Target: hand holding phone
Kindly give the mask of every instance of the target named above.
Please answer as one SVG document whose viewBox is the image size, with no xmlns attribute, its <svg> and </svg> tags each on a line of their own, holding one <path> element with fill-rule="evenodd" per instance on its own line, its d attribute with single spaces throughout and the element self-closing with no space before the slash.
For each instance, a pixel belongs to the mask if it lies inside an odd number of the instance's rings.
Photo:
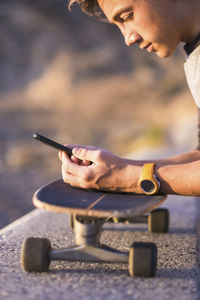
<svg viewBox="0 0 200 300">
<path fill-rule="evenodd" d="M 48 138 L 37 133 L 34 133 L 33 136 L 33 138 L 37 140 L 57 149 L 63 151 L 69 155 L 71 158 L 72 154 L 73 156 L 72 149 L 56 142 Z M 90 166 L 92 163 L 93 162 L 85 163 L 84 161 L 83 165 L 85 165 L 85 166 L 89 164 Z"/>
</svg>

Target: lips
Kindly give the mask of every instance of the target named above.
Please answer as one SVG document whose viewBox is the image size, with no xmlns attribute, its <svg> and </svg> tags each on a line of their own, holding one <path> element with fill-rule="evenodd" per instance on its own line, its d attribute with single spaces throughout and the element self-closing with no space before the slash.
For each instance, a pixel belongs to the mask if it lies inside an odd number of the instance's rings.
<svg viewBox="0 0 200 300">
<path fill-rule="evenodd" d="M 147 49 L 151 44 L 152 43 L 149 43 L 144 47 L 141 49 Z"/>
<path fill-rule="evenodd" d="M 147 48 L 148 53 L 149 52 L 153 52 L 153 45 L 150 43 L 150 44 Z"/>
<path fill-rule="evenodd" d="M 146 49 L 148 52 L 152 52 L 153 50 L 153 48 L 152 43 L 148 43 L 145 47 L 141 47 L 142 49 Z"/>
</svg>

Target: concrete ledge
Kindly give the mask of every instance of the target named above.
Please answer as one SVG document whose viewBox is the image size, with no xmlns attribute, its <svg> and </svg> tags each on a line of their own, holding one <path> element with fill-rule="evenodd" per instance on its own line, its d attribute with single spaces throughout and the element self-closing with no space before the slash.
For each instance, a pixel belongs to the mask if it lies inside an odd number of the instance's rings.
<svg viewBox="0 0 200 300">
<path fill-rule="evenodd" d="M 145 225 L 105 224 L 102 234 L 102 241 L 112 247 L 122 250 L 128 250 L 133 241 L 152 241 L 156 243 L 158 247 L 158 270 L 155 278 L 147 279 L 137 278 L 133 280 L 128 273 L 128 266 L 120 264 L 97 264 L 73 262 L 52 262 L 48 273 L 37 274 L 33 273 L 27 273 L 22 270 L 20 264 L 20 252 L 22 241 L 29 236 L 46 237 L 50 239 L 53 247 L 57 248 L 69 246 L 73 245 L 73 233 L 68 224 L 68 215 L 53 213 L 37 209 L 1 230 L 0 235 L 0 299 L 8 298 L 13 300 L 18 299 L 101 299 L 171 299 L 197 299 L 199 294 L 198 284 L 199 280 L 199 271 L 197 255 L 197 241 L 195 229 L 197 204 L 195 198 L 185 197 L 170 196 L 164 206 L 169 208 L 171 216 L 171 224 L 169 234 L 149 234 Z"/>
<path fill-rule="evenodd" d="M 34 209 L 33 211 L 27 214 L 13 222 L 5 227 L 1 229 L 0 230 L 0 239 L 5 238 L 9 236 L 9 234 L 11 234 L 18 231 L 18 227 L 22 228 L 21 227 L 28 222 L 30 222 L 30 220 L 36 216 L 41 214 L 41 211 L 37 209 Z"/>
</svg>

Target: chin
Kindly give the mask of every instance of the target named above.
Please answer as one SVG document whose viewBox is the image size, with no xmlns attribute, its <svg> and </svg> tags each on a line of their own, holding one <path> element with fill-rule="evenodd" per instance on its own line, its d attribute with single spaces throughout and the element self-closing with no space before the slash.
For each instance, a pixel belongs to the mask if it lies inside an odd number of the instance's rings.
<svg viewBox="0 0 200 300">
<path fill-rule="evenodd" d="M 156 52 L 157 56 L 161 58 L 166 58 L 170 56 L 172 54 L 168 53 L 164 53 Z"/>
<path fill-rule="evenodd" d="M 174 51 L 170 51 L 167 49 L 163 49 L 161 50 L 157 50 L 156 53 L 158 57 L 162 58 L 166 58 L 170 56 L 171 56 Z"/>
<path fill-rule="evenodd" d="M 157 49 L 156 52 L 157 56 L 159 56 L 161 58 L 166 58 L 172 55 L 174 52 L 176 48 L 175 46 L 175 48 L 171 47 L 172 48 L 163 47 L 161 47 Z"/>
</svg>

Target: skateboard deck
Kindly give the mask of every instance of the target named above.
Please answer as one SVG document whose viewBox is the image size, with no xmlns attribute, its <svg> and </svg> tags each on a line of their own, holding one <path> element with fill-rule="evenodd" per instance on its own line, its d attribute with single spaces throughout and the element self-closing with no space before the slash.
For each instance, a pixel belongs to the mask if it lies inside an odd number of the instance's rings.
<svg viewBox="0 0 200 300">
<path fill-rule="evenodd" d="M 115 217 L 119 218 L 132 217 L 140 215 L 151 211 L 162 205 L 167 196 L 165 195 L 156 195 L 150 196 L 138 194 L 126 193 L 114 193 L 80 189 L 72 187 L 64 182 L 60 179 L 44 186 L 37 191 L 36 192 L 33 197 L 33 203 L 38 208 L 45 209 L 56 212 L 75 214 L 77 215 L 101 218 Z"/>
</svg>

